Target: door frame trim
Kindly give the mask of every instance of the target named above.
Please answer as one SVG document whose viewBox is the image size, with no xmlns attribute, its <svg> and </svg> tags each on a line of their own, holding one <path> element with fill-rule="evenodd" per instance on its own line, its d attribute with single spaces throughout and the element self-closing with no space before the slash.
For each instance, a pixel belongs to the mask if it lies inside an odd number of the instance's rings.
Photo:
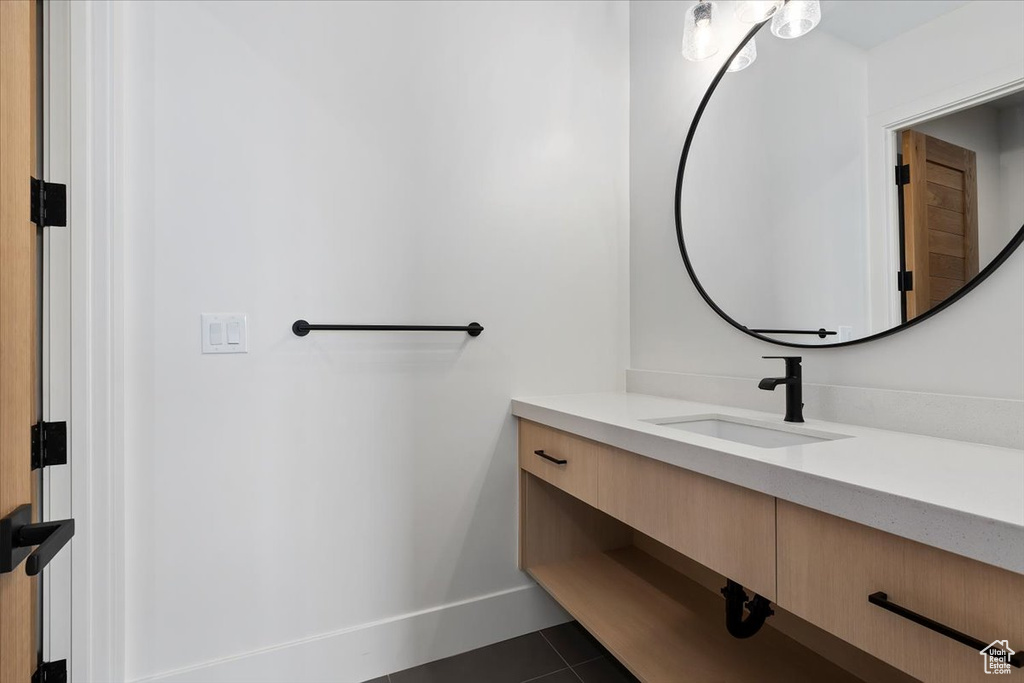
<svg viewBox="0 0 1024 683">
<path fill-rule="evenodd" d="M 104 0 L 85 3 L 66 0 L 53 0 L 68 17 L 70 159 L 68 216 L 71 241 L 71 413 L 70 448 L 74 456 L 71 471 L 72 512 L 77 524 L 72 572 L 72 653 L 70 673 L 72 680 L 125 680 L 125 611 L 124 360 L 124 251 L 123 186 L 125 84 L 123 77 L 126 4 Z"/>
<path fill-rule="evenodd" d="M 42 308 L 41 355 L 42 419 L 47 422 L 68 421 L 71 413 L 70 331 L 70 233 L 68 228 L 47 228 L 42 231 L 43 285 L 40 293 Z M 68 8 L 66 3 L 45 2 L 41 6 L 42 38 L 42 178 L 47 181 L 67 184 L 70 167 L 69 73 Z M 75 560 L 72 543 L 51 561 L 41 578 L 43 585 L 43 636 L 42 649 L 44 661 L 55 661 L 71 657 L 71 575 Z M 72 518 L 71 465 L 42 468 L 42 519 L 48 521 Z"/>
</svg>

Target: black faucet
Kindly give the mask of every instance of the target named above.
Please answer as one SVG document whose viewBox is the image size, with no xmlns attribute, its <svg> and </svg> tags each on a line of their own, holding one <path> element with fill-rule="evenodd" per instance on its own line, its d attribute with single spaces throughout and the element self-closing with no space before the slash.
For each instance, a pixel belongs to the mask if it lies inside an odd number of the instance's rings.
<svg viewBox="0 0 1024 683">
<path fill-rule="evenodd" d="M 772 391 L 780 384 L 786 384 L 786 414 L 784 420 L 788 422 L 804 422 L 802 414 L 802 378 L 801 357 L 764 356 L 765 359 L 784 359 L 786 369 L 786 376 L 781 378 L 764 378 L 759 383 L 759 389 Z"/>
</svg>

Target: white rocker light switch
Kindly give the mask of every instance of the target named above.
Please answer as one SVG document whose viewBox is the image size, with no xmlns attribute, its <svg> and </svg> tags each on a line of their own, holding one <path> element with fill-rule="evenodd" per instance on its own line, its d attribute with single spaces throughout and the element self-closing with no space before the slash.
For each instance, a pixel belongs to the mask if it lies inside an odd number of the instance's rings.
<svg viewBox="0 0 1024 683">
<path fill-rule="evenodd" d="M 247 340 L 246 317 L 245 313 L 235 313 L 233 314 L 205 314 L 201 315 L 202 329 L 202 353 L 207 354 L 238 353 L 247 353 Z"/>
</svg>

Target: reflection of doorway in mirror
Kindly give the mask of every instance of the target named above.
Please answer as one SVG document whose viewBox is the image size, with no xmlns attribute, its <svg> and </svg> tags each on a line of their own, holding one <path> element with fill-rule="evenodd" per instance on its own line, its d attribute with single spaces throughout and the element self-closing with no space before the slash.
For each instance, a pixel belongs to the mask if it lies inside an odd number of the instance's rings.
<svg viewBox="0 0 1024 683">
<path fill-rule="evenodd" d="M 902 133 L 903 162 L 906 166 L 904 178 L 904 249 L 906 268 L 912 275 L 906 296 L 906 320 L 911 319 L 926 312 L 958 291 L 979 272 L 977 154 L 973 151 L 915 130 L 909 130 Z"/>
<path fill-rule="evenodd" d="M 900 226 L 899 248 L 912 275 L 912 290 L 901 294 L 904 322 L 924 313 L 953 296 L 999 255 L 1024 222 L 1024 90 L 1019 86 L 1009 93 L 913 123 L 895 135 L 896 151 L 902 152 L 902 165 L 920 165 L 922 173 L 909 173 L 908 184 L 898 189 L 904 202 L 904 219 Z M 907 285 L 902 275 L 897 282 Z"/>
</svg>

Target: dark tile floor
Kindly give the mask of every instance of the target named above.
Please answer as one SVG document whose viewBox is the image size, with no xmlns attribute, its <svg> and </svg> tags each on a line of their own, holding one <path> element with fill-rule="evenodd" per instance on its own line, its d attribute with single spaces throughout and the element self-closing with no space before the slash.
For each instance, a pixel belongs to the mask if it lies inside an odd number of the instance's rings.
<svg viewBox="0 0 1024 683">
<path fill-rule="evenodd" d="M 636 683 L 637 679 L 630 674 L 575 621 L 564 624 L 385 676 L 365 683 L 629 683 Z"/>
</svg>

